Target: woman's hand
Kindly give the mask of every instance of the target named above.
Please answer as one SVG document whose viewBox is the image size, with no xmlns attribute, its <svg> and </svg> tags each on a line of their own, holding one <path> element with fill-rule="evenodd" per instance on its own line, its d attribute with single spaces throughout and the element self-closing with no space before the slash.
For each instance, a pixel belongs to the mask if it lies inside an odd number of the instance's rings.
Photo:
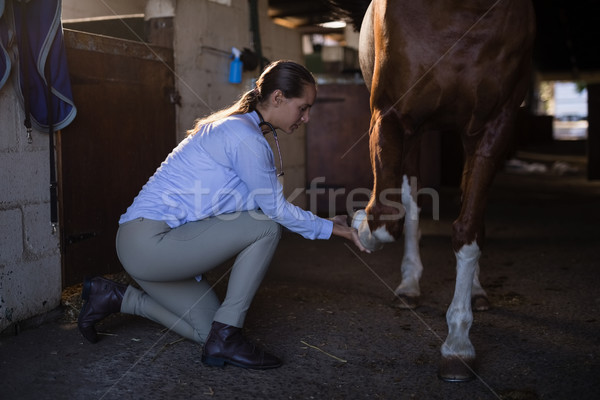
<svg viewBox="0 0 600 400">
<path fill-rule="evenodd" d="M 350 225 L 349 223 L 348 216 L 346 215 L 337 215 L 331 219 L 334 223 L 342 226 L 346 226 L 346 227 Z"/>
<path fill-rule="evenodd" d="M 334 222 L 333 229 L 333 235 L 343 237 L 353 242 L 360 250 L 364 252 L 371 253 L 371 251 L 365 248 L 360 241 L 357 230 L 349 226 L 348 227 L 347 216 L 343 215 L 338 215 L 330 219 Z"/>
</svg>

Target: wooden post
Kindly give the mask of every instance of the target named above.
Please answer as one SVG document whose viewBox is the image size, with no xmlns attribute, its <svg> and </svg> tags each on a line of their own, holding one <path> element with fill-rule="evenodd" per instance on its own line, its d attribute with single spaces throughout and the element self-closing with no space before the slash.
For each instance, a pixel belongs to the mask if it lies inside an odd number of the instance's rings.
<svg viewBox="0 0 600 400">
<path fill-rule="evenodd" d="M 147 41 L 152 44 L 158 46 L 173 49 L 174 31 L 175 0 L 148 0 L 146 4 L 145 13 L 145 25 Z"/>
<path fill-rule="evenodd" d="M 154 45 L 167 48 L 173 48 L 174 27 L 173 22 L 173 17 L 165 17 L 163 18 L 153 18 L 146 21 L 146 33 L 148 42 Z"/>
</svg>

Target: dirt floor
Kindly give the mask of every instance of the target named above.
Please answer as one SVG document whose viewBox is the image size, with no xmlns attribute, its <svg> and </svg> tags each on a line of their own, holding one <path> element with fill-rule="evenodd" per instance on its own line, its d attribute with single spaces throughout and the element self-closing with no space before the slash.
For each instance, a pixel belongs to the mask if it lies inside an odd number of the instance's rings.
<svg viewBox="0 0 600 400">
<path fill-rule="evenodd" d="M 487 216 L 487 241 L 481 261 L 481 279 L 494 308 L 476 314 L 470 336 L 479 356 L 478 378 L 468 383 L 447 383 L 436 378 L 439 350 L 446 335 L 445 312 L 452 298 L 454 278 L 454 256 L 450 247 L 451 221 L 457 216 L 458 192 L 448 188 L 440 191 L 441 218 L 437 221 L 424 215 L 421 246 L 424 266 L 421 305 L 412 312 L 393 307 L 393 290 L 400 280 L 401 243 L 392 244 L 372 255 L 360 254 L 340 240 L 309 241 L 286 232 L 266 278 L 254 302 L 246 323 L 246 335 L 282 358 L 285 364 L 277 370 L 251 371 L 229 366 L 223 369 L 206 367 L 200 361 L 200 346 L 182 339 L 148 320 L 119 314 L 106 319 L 99 328 L 108 334 L 95 346 L 84 341 L 75 327 L 78 287 L 66 290 L 62 317 L 0 339 L 0 399 L 455 399 L 600 399 L 600 274 L 599 270 L 600 182 L 589 183 L 583 174 L 556 165 L 553 158 L 523 159 L 498 177 L 491 192 Z M 215 281 L 228 269 L 226 264 L 207 277 Z M 222 294 L 225 288 L 223 281 L 216 289 Z M 548 168 L 535 171 L 536 163 Z"/>
</svg>

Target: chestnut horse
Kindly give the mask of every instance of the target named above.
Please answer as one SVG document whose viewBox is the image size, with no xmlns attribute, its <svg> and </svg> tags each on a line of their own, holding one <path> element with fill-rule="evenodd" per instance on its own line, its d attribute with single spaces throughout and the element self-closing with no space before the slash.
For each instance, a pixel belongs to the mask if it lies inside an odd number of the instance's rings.
<svg viewBox="0 0 600 400">
<path fill-rule="evenodd" d="M 355 5 L 360 2 L 333 1 L 339 9 L 345 10 L 357 27 L 361 16 L 359 53 L 361 69 L 370 93 L 371 120 L 370 125 L 370 155 L 374 178 L 374 188 L 366 210 L 355 213 L 353 222 L 365 247 L 375 251 L 383 243 L 398 239 L 404 229 L 405 239 L 401 282 L 395 294 L 403 298 L 406 307 L 414 307 L 416 298 L 420 295 L 419 281 L 423 270 L 418 249 L 419 232 L 415 182 L 418 175 L 420 139 L 424 131 L 453 132 L 460 136 L 465 156 L 461 186 L 462 200 L 460 214 L 453 224 L 452 243 L 456 258 L 456 281 L 454 295 L 446 315 L 449 333 L 441 348 L 440 378 L 450 381 L 462 381 L 474 378 L 475 350 L 469 338 L 469 332 L 472 322 L 472 300 L 476 309 L 487 309 L 489 303 L 478 278 L 480 251 L 483 239 L 486 196 L 496 171 L 503 163 L 514 137 L 516 114 L 528 88 L 535 23 L 532 5 L 529 0 L 374 0 L 363 4 L 362 12 L 349 10 L 347 4 Z"/>
</svg>

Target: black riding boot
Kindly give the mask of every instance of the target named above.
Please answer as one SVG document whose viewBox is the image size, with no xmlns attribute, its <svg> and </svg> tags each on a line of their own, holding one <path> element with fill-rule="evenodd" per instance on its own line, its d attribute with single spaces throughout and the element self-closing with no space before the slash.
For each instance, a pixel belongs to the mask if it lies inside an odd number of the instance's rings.
<svg viewBox="0 0 600 400">
<path fill-rule="evenodd" d="M 206 365 L 223 367 L 226 363 L 243 368 L 254 369 L 267 369 L 279 367 L 282 363 L 281 360 L 250 343 L 243 336 L 240 328 L 228 325 L 215 321 L 207 338 L 203 349 L 202 360 Z"/>
<path fill-rule="evenodd" d="M 95 343 L 99 340 L 94 325 L 101 320 L 113 313 L 120 312 L 123 297 L 127 288 L 127 285 L 120 284 L 101 277 L 85 278 L 82 293 L 82 298 L 85 301 L 78 317 L 78 327 L 83 336 L 90 342 Z"/>
</svg>

